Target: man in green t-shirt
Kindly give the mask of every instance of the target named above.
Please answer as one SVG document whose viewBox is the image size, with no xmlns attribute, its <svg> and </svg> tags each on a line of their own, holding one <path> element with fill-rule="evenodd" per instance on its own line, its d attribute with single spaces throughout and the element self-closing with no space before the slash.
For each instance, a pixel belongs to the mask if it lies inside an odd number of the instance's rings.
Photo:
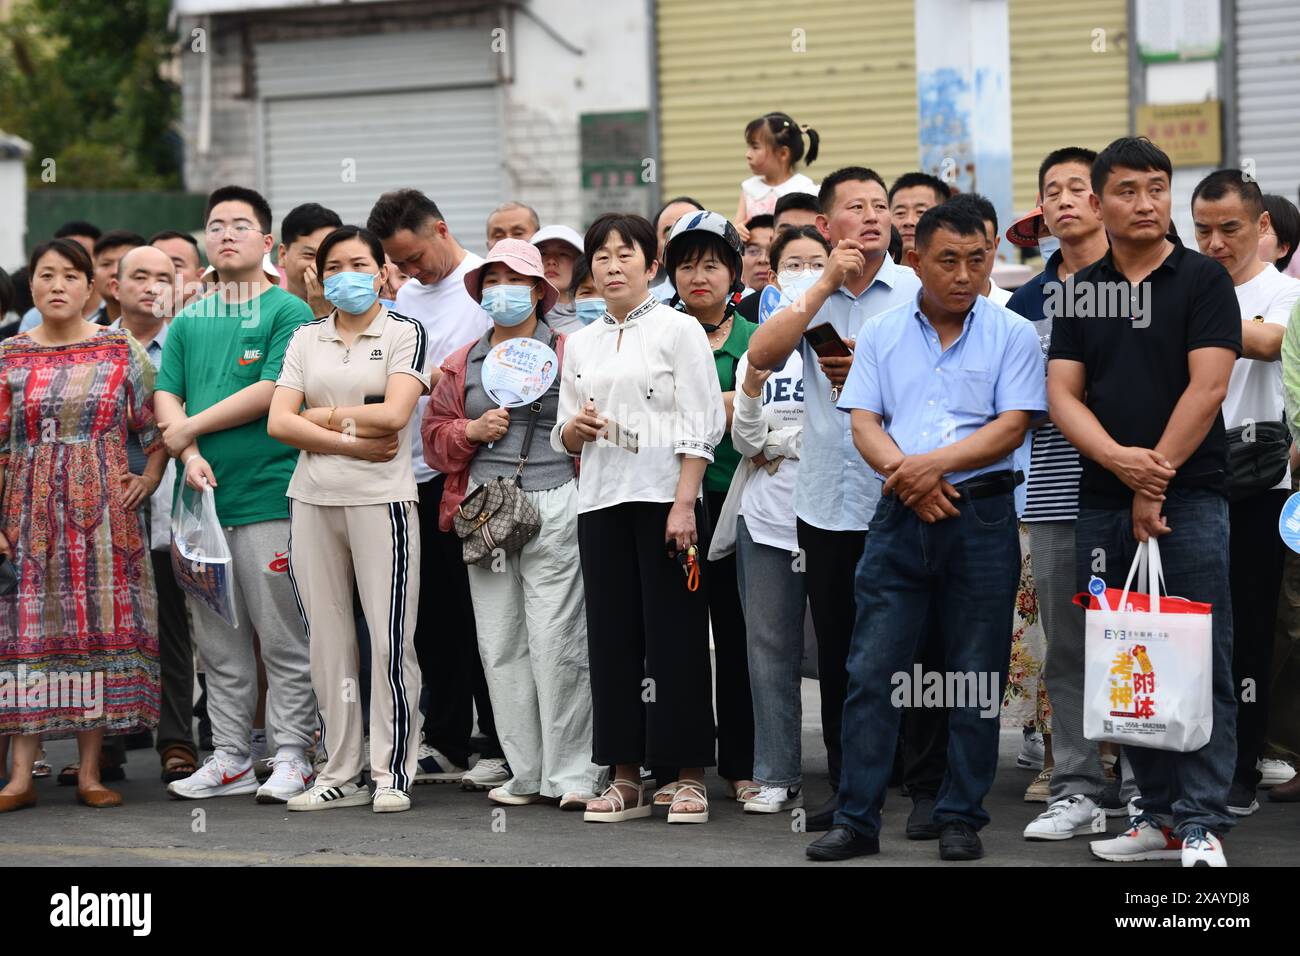
<svg viewBox="0 0 1300 956">
<path fill-rule="evenodd" d="M 230 572 L 238 628 L 206 609 L 196 611 L 193 636 L 205 664 L 215 755 L 190 777 L 168 785 L 172 796 L 190 799 L 256 793 L 258 802 L 282 803 L 309 787 L 314 773 L 306 757 L 316 723 L 316 705 L 310 680 L 308 643 L 288 573 L 289 523 L 286 493 L 299 453 L 267 435 L 267 413 L 292 331 L 314 317 L 305 302 L 269 283 L 261 265 L 272 244 L 270 207 L 257 191 L 228 185 L 209 195 L 206 217 L 206 252 L 221 278 L 218 291 L 183 308 L 170 326 L 155 394 L 156 411 L 168 450 L 183 463 L 182 481 L 198 491 L 210 486 L 232 558 Z M 269 742 L 275 746 L 270 779 L 259 788 L 251 757 L 250 742 L 258 689 L 254 631 L 259 639 L 268 682 L 266 713 Z"/>
</svg>

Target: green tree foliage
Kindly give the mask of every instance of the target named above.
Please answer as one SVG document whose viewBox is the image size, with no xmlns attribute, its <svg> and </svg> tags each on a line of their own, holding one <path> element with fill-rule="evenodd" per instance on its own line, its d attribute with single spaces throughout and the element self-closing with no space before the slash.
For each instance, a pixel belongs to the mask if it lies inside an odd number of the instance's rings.
<svg viewBox="0 0 1300 956">
<path fill-rule="evenodd" d="M 8 21 L 0 25 L 0 127 L 31 142 L 34 148 L 27 167 L 31 187 L 54 185 L 81 189 L 171 189 L 180 186 L 178 136 L 176 130 L 180 101 L 178 86 L 163 75 L 162 67 L 172 58 L 176 36 L 167 27 L 170 0 L 18 0 Z M 41 179 L 46 158 L 55 160 L 55 182 Z"/>
</svg>

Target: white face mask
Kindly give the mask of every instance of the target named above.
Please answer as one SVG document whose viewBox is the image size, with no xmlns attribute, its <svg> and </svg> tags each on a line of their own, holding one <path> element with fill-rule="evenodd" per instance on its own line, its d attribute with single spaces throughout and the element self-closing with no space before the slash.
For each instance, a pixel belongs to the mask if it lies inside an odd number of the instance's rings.
<svg viewBox="0 0 1300 956">
<path fill-rule="evenodd" d="M 1038 248 L 1045 265 L 1050 258 L 1060 247 L 1060 240 L 1051 235 L 1040 238 Z"/>
<path fill-rule="evenodd" d="M 823 273 L 823 269 L 805 269 L 798 273 L 780 272 L 776 277 L 782 293 L 783 304 L 792 304 L 814 284 L 818 281 Z"/>
</svg>

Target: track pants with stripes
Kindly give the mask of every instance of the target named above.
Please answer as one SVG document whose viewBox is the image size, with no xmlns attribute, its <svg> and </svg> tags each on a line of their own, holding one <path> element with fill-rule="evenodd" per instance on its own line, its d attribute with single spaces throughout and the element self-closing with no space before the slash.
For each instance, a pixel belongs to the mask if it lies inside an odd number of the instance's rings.
<svg viewBox="0 0 1300 956">
<path fill-rule="evenodd" d="M 315 783 L 331 787 L 355 781 L 364 768 L 362 711 L 352 599 L 354 580 L 371 636 L 370 771 L 376 786 L 409 790 L 416 771 L 418 751 L 420 672 L 413 644 L 420 586 L 420 545 L 418 517 L 414 501 L 351 506 L 319 506 L 291 500 L 290 574 L 309 641 L 311 673 L 328 760 Z"/>
</svg>

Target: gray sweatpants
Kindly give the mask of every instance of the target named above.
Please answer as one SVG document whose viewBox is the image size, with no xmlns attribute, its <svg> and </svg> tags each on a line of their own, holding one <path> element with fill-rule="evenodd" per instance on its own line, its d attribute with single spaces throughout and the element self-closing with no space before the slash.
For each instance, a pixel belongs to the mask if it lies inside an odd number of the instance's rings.
<svg viewBox="0 0 1300 956">
<path fill-rule="evenodd" d="M 250 733 L 257 703 L 258 684 L 253 635 L 258 634 L 268 681 L 266 720 L 268 740 L 273 752 L 281 747 L 307 748 L 312 742 L 316 725 L 316 704 L 311 682 L 308 644 L 288 576 L 289 520 L 285 519 L 223 528 L 231 552 L 238 628 L 232 628 L 207 608 L 195 608 L 193 638 L 204 663 L 214 748 L 233 754 L 248 756 Z"/>
<path fill-rule="evenodd" d="M 1052 710 L 1052 752 L 1054 764 L 1051 780 L 1051 801 L 1079 793 L 1100 803 L 1106 783 L 1097 743 L 1083 736 L 1083 711 L 1085 632 L 1084 610 L 1073 603 L 1077 582 L 1075 571 L 1075 521 L 1068 521 L 1027 522 L 1031 560 L 1046 641 L 1046 654 L 1043 673 Z M 1132 774 L 1121 750 L 1121 799 L 1127 801 L 1137 797 Z"/>
</svg>

